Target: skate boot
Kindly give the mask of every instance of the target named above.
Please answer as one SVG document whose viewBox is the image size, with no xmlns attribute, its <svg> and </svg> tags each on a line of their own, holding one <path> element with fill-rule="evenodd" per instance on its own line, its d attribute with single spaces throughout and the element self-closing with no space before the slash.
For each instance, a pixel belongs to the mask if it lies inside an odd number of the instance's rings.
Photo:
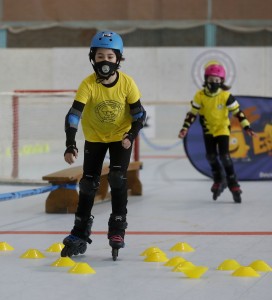
<svg viewBox="0 0 272 300">
<path fill-rule="evenodd" d="M 81 218 L 77 215 L 75 219 L 75 224 L 72 230 L 70 235 L 66 237 L 63 241 L 64 247 L 61 252 L 61 257 L 70 257 L 74 255 L 83 254 L 86 252 L 87 248 L 87 243 L 91 244 L 92 240 L 89 237 L 91 233 L 91 229 L 93 222 L 93 216 L 92 216 L 88 219 Z"/>
<path fill-rule="evenodd" d="M 216 200 L 221 194 L 227 186 L 226 182 L 224 181 L 220 181 L 222 182 L 214 182 L 211 188 L 211 192 L 213 193 L 213 200 Z"/>
<path fill-rule="evenodd" d="M 213 193 L 213 200 L 216 200 L 221 194 L 227 186 L 225 174 L 223 170 L 220 166 L 217 166 L 216 169 L 213 165 L 212 170 L 213 180 L 214 182 L 211 188 L 211 192 Z"/>
<path fill-rule="evenodd" d="M 229 186 L 229 188 L 232 194 L 234 202 L 237 203 L 241 203 L 242 201 L 241 197 L 242 189 L 241 191 L 240 186 L 238 183 L 235 185 Z"/>
<path fill-rule="evenodd" d="M 119 249 L 125 247 L 124 238 L 125 234 L 125 230 L 127 227 L 126 216 L 124 215 L 117 215 L 111 214 L 108 225 L 109 225 L 109 229 L 108 234 L 109 244 L 112 248 L 112 257 L 114 261 L 117 259 L 118 255 Z"/>
<path fill-rule="evenodd" d="M 65 245 L 61 252 L 61 257 L 70 257 L 74 255 L 83 254 L 86 252 L 87 248 L 87 242 L 84 240 L 74 235 L 69 235 L 63 240 L 63 244 Z"/>
<path fill-rule="evenodd" d="M 232 193 L 233 199 L 235 203 L 241 203 L 242 201 L 241 197 L 242 189 L 241 191 L 240 186 L 236 180 L 236 179 L 234 176 L 233 178 L 229 178 L 228 181 L 228 187 L 231 193 Z"/>
</svg>

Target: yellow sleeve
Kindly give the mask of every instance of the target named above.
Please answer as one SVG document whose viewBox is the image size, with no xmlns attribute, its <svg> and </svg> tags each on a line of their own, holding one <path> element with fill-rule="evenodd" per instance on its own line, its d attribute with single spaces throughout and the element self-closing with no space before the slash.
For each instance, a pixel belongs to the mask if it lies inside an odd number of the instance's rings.
<svg viewBox="0 0 272 300">
<path fill-rule="evenodd" d="M 202 100 L 201 102 L 200 92 L 197 92 L 195 96 L 194 95 L 194 99 L 191 102 L 191 108 L 190 112 L 195 115 L 197 115 L 201 106 Z"/>
<path fill-rule="evenodd" d="M 90 96 L 89 86 L 88 85 L 86 81 L 86 79 L 82 81 L 78 89 L 76 94 L 75 99 L 76 100 L 84 104 L 86 104 Z"/>
<path fill-rule="evenodd" d="M 141 94 L 135 82 L 132 78 L 128 77 L 130 78 L 129 90 L 128 91 L 127 98 L 127 102 L 128 104 L 132 104 L 136 102 L 141 98 Z"/>
</svg>

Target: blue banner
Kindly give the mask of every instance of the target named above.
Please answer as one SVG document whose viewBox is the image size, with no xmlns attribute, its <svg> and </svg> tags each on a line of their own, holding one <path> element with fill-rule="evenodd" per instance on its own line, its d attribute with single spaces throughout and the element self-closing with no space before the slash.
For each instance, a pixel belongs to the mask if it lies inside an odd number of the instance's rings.
<svg viewBox="0 0 272 300">
<path fill-rule="evenodd" d="M 234 165 L 238 180 L 272 180 L 272 98 L 263 97 L 241 96 L 235 96 L 247 118 L 251 124 L 252 129 L 257 133 L 257 137 L 250 137 L 244 132 L 237 118 L 230 115 L 231 125 L 231 131 L 229 149 Z M 190 128 L 188 133 L 184 141 L 184 146 L 186 154 L 194 167 L 200 172 L 208 177 L 212 177 L 210 167 L 205 157 L 205 149 L 201 126 L 197 117 L 197 119 Z"/>
</svg>

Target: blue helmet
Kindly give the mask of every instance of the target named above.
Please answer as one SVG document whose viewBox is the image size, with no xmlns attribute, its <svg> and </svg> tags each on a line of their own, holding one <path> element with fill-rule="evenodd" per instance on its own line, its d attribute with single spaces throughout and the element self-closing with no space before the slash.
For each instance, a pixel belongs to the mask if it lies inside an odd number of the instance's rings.
<svg viewBox="0 0 272 300">
<path fill-rule="evenodd" d="M 103 32 L 98 32 L 93 38 L 91 42 L 90 48 L 106 48 L 110 49 L 119 50 L 122 55 L 123 51 L 123 42 L 121 37 L 117 33 L 109 31 L 101 31 Z"/>
</svg>

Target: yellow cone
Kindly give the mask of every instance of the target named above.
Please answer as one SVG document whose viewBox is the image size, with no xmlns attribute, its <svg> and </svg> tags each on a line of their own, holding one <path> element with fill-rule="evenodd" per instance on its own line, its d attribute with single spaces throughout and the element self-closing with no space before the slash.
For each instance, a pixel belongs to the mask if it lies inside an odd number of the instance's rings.
<svg viewBox="0 0 272 300">
<path fill-rule="evenodd" d="M 187 277 L 192 278 L 200 278 L 208 269 L 208 267 L 204 266 L 197 266 L 192 268 L 186 269 L 185 268 L 184 273 Z"/>
<path fill-rule="evenodd" d="M 159 252 L 155 252 L 147 256 L 144 260 L 146 262 L 165 262 L 169 260 L 165 254 Z"/>
<path fill-rule="evenodd" d="M 62 252 L 60 251 L 64 248 L 64 244 L 62 243 L 56 243 L 52 244 L 48 249 L 45 250 L 48 252 Z"/>
<path fill-rule="evenodd" d="M 228 259 L 224 261 L 217 267 L 217 270 L 228 271 L 233 271 L 237 269 L 241 266 L 235 259 Z"/>
<path fill-rule="evenodd" d="M 176 266 L 181 263 L 186 261 L 186 259 L 183 259 L 185 258 L 178 256 L 174 256 L 176 257 L 173 257 L 167 261 L 164 265 L 165 266 L 173 267 Z"/>
<path fill-rule="evenodd" d="M 184 272 L 186 270 L 194 268 L 195 266 L 192 262 L 188 261 L 184 261 L 186 262 L 183 262 L 179 264 L 172 269 L 173 272 Z"/>
<path fill-rule="evenodd" d="M 62 257 L 60 258 L 51 264 L 51 266 L 60 267 L 71 267 L 75 265 L 76 264 L 73 260 L 68 257 Z"/>
<path fill-rule="evenodd" d="M 261 260 L 257 260 L 253 262 L 248 266 L 251 267 L 256 271 L 267 272 L 271 272 L 272 270 L 272 269 L 265 261 Z"/>
<path fill-rule="evenodd" d="M 249 267 L 246 267 L 242 266 L 240 267 L 232 273 L 232 276 L 243 277 L 258 277 L 261 275 L 257 273 L 253 268 Z"/>
<path fill-rule="evenodd" d="M 20 258 L 31 259 L 38 259 L 45 258 L 45 257 L 39 250 L 35 249 L 30 249 L 25 252 L 25 253 L 20 256 Z"/>
<path fill-rule="evenodd" d="M 79 262 L 81 263 L 76 263 L 68 272 L 68 273 L 77 274 L 94 274 L 97 272 L 92 268 L 86 263 Z"/>
<path fill-rule="evenodd" d="M 156 247 L 151 247 L 149 248 L 148 248 L 139 255 L 143 256 L 147 256 L 153 253 L 158 252 L 164 254 L 165 254 L 160 248 Z"/>
<path fill-rule="evenodd" d="M 0 242 L 0 251 L 13 251 L 14 249 L 12 246 L 5 242 Z"/>
<path fill-rule="evenodd" d="M 188 244 L 184 242 L 180 242 L 174 245 L 174 246 L 170 248 L 170 251 L 183 252 L 191 252 L 196 250 L 193 248 Z"/>
</svg>

